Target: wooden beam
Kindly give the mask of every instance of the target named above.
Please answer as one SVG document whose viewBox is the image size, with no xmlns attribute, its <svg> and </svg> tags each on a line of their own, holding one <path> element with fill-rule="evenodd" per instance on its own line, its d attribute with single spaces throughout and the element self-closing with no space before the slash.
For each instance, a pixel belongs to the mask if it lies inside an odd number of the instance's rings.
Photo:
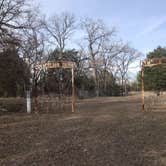
<svg viewBox="0 0 166 166">
<path fill-rule="evenodd" d="M 142 87 L 142 112 L 146 111 L 145 110 L 144 106 L 145 108 L 145 101 L 144 88 L 144 67 L 143 65 L 141 69 L 141 73 Z"/>
</svg>

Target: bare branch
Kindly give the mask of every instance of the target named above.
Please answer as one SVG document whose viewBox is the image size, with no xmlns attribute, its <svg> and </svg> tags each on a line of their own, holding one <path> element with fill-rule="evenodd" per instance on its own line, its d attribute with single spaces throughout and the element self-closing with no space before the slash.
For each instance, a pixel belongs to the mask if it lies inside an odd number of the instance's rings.
<svg viewBox="0 0 166 166">
<path fill-rule="evenodd" d="M 61 51 L 59 52 L 63 52 L 65 48 L 67 42 L 70 38 L 74 31 L 75 27 L 75 17 L 71 14 L 67 13 L 63 13 L 60 15 L 55 15 L 51 18 L 49 23 L 46 24 L 46 29 L 49 33 L 53 39 L 56 46 Z"/>
</svg>

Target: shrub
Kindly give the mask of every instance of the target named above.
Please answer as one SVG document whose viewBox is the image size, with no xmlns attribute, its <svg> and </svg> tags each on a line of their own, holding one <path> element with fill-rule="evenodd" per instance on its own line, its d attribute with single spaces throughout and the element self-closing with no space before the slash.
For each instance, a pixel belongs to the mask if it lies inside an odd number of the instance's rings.
<svg viewBox="0 0 166 166">
<path fill-rule="evenodd" d="M 6 111 L 11 112 L 21 112 L 26 111 L 26 103 L 25 99 L 21 98 L 1 98 L 0 101 L 0 112 L 2 112 L 6 110 Z"/>
</svg>

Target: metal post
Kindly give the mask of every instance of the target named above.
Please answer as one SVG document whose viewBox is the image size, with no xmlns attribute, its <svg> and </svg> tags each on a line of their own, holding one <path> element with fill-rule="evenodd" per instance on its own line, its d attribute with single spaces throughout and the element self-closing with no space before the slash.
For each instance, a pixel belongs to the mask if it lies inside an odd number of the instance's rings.
<svg viewBox="0 0 166 166">
<path fill-rule="evenodd" d="M 30 91 L 26 91 L 26 95 L 27 105 L 27 113 L 31 113 L 31 102 Z"/>
<path fill-rule="evenodd" d="M 74 64 L 72 68 L 71 67 L 72 79 L 72 104 L 71 102 L 72 106 L 72 112 L 76 111 L 75 110 L 75 93 L 74 80 Z"/>
<path fill-rule="evenodd" d="M 144 66 L 142 66 L 141 73 L 142 87 L 142 112 L 146 111 L 145 110 L 144 106 L 145 108 L 145 103 L 144 99 L 145 101 L 144 88 Z"/>
</svg>

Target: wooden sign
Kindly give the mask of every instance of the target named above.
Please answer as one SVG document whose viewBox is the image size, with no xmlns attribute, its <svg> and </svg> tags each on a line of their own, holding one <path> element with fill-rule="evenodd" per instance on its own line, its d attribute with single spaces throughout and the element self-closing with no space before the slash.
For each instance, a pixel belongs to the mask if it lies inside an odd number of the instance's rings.
<svg viewBox="0 0 166 166">
<path fill-rule="evenodd" d="M 151 58 L 147 59 L 144 61 L 142 65 L 145 67 L 150 67 L 157 66 L 162 64 L 166 64 L 166 58 Z"/>
<path fill-rule="evenodd" d="M 63 62 L 65 61 L 59 62 L 49 62 L 51 61 L 48 62 L 43 64 L 42 67 L 42 68 L 47 69 L 51 69 L 60 68 L 69 69 L 74 68 L 74 63 L 72 62 Z"/>
</svg>

